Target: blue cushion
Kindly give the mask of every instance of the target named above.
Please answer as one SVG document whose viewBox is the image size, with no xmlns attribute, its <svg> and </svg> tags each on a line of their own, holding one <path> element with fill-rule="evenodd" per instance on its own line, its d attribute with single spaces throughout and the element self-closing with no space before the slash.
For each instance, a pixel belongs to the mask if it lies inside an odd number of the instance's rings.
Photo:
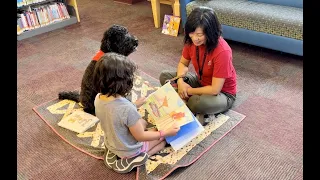
<svg viewBox="0 0 320 180">
<path fill-rule="evenodd" d="M 265 3 L 272 4 L 281 5 L 295 7 L 299 8 L 303 8 L 303 0 L 248 0 L 251 1 Z"/>
</svg>

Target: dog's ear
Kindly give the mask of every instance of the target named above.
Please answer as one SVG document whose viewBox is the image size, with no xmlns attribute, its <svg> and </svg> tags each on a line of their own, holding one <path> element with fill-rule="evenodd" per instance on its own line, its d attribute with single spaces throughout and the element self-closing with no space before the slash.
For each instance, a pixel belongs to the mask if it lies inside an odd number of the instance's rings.
<svg viewBox="0 0 320 180">
<path fill-rule="evenodd" d="M 107 39 L 104 35 L 104 37 L 101 41 L 100 50 L 104 52 L 104 53 L 111 52 L 110 49 L 110 44 L 108 38 Z"/>
</svg>

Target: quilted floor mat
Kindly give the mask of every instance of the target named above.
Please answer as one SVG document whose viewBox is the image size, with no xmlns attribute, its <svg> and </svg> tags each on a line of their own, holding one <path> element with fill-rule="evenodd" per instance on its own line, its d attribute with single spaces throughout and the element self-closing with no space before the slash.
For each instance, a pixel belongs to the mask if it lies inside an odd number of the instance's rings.
<svg viewBox="0 0 320 180">
<path fill-rule="evenodd" d="M 177 168 L 182 167 L 189 166 L 199 158 L 215 144 L 242 121 L 246 116 L 232 110 L 228 110 L 225 114 L 221 114 L 205 126 L 205 130 L 196 138 L 180 150 L 174 151 L 171 147 L 167 147 L 162 151 L 157 154 L 150 157 L 146 163 L 146 165 L 138 168 L 136 177 L 139 179 L 161 179 L 166 177 Z M 103 137 L 103 133 L 99 123 L 89 129 L 85 132 L 79 134 L 60 127 L 57 124 L 62 118 L 70 113 L 74 109 L 81 109 L 80 105 L 74 101 L 55 99 L 32 108 L 52 130 L 65 141 L 82 152 L 97 159 L 103 159 L 102 157 L 104 152 Z M 157 80 L 141 72 L 140 76 L 136 79 L 132 93 L 132 99 L 133 101 L 142 95 L 149 94 L 155 91 L 160 84 Z M 141 108 L 139 111 L 143 118 L 152 124 L 152 119 L 145 110 Z"/>
</svg>

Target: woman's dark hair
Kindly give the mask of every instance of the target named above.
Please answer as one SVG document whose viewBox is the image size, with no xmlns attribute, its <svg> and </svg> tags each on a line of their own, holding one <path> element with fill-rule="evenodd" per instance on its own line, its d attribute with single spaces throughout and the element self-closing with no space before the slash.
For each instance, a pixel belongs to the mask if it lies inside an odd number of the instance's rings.
<svg viewBox="0 0 320 180">
<path fill-rule="evenodd" d="M 105 53 L 95 65 L 95 68 L 93 74 L 93 82 L 95 90 L 96 90 L 104 95 L 117 97 L 117 95 L 126 96 L 132 91 L 135 74 L 137 67 L 135 63 L 127 58 L 126 56 L 119 54 L 111 52 L 112 53 Z"/>
<path fill-rule="evenodd" d="M 185 32 L 184 43 L 187 44 L 192 44 L 192 40 L 189 36 L 189 34 L 195 31 L 198 27 L 202 28 L 206 37 L 206 43 L 205 43 L 207 50 L 207 52 L 211 52 L 217 45 L 218 44 L 218 40 L 222 33 L 221 26 L 221 25 L 213 9 L 206 7 L 198 7 L 192 10 L 192 11 L 187 18 L 187 20 L 185 26 Z"/>
</svg>

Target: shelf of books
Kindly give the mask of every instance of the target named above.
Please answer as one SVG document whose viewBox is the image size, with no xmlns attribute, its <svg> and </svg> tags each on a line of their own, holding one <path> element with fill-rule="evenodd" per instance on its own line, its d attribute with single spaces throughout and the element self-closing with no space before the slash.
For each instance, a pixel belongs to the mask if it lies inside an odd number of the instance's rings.
<svg viewBox="0 0 320 180">
<path fill-rule="evenodd" d="M 80 22 L 77 6 L 76 0 L 17 0 L 17 41 L 28 38 L 47 32 L 67 26 Z"/>
</svg>

